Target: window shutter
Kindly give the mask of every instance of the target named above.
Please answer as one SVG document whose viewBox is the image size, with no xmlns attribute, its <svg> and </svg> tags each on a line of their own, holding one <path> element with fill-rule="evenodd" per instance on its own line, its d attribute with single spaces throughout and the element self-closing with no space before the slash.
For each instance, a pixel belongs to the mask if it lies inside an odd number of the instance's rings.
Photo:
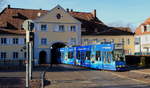
<svg viewBox="0 0 150 88">
<path fill-rule="evenodd" d="M 9 44 L 9 38 L 6 38 L 6 44 Z"/>
<path fill-rule="evenodd" d="M 46 24 L 46 32 L 48 29 L 48 24 Z"/>
<path fill-rule="evenodd" d="M 59 31 L 59 27 L 60 26 L 56 25 L 54 31 L 54 32 L 58 32 Z"/>
<path fill-rule="evenodd" d="M 8 39 L 11 41 L 8 43 L 13 44 L 13 38 Z"/>
<path fill-rule="evenodd" d="M 19 38 L 19 44 L 24 44 L 24 38 Z"/>
<path fill-rule="evenodd" d="M 71 32 L 71 26 L 68 26 L 68 32 Z"/>
</svg>

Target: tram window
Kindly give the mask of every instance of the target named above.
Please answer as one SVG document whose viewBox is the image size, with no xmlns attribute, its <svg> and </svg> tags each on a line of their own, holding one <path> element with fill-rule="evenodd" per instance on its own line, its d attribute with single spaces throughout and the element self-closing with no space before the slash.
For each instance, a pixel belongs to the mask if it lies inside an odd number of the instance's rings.
<svg viewBox="0 0 150 88">
<path fill-rule="evenodd" d="M 112 54 L 112 58 L 114 62 L 116 57 L 115 55 L 115 52 L 113 50 Z"/>
<path fill-rule="evenodd" d="M 91 51 L 86 51 L 86 54 L 87 60 L 90 60 Z"/>
<path fill-rule="evenodd" d="M 112 52 L 107 52 L 107 62 L 110 63 L 111 63 L 111 60 Z"/>
<path fill-rule="evenodd" d="M 80 53 L 81 52 L 77 51 L 77 59 L 80 59 Z"/>
<path fill-rule="evenodd" d="M 62 51 L 61 56 L 61 58 L 64 58 L 64 53 Z"/>
<path fill-rule="evenodd" d="M 103 59 L 104 63 L 106 63 L 107 55 L 107 53 L 105 52 L 103 52 Z"/>
<path fill-rule="evenodd" d="M 99 61 L 97 60 L 101 61 L 100 55 L 100 51 L 96 51 L 96 61 Z"/>
<path fill-rule="evenodd" d="M 68 58 L 73 58 L 73 52 L 68 52 Z"/>
</svg>

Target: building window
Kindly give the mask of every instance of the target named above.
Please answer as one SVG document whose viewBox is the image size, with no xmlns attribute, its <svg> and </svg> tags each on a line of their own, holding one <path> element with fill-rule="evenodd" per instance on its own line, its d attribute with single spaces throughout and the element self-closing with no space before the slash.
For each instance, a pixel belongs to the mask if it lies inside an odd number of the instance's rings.
<svg viewBox="0 0 150 88">
<path fill-rule="evenodd" d="M 41 40 L 41 44 L 44 45 L 48 44 L 47 43 L 47 39 L 46 38 L 42 38 Z"/>
<path fill-rule="evenodd" d="M 18 52 L 13 52 L 13 58 L 16 59 L 17 59 L 19 55 L 18 56 Z"/>
<path fill-rule="evenodd" d="M 127 40 L 128 46 L 130 43 L 130 39 Z"/>
<path fill-rule="evenodd" d="M 65 30 L 65 29 L 64 25 L 59 25 L 59 32 L 64 32 Z"/>
<path fill-rule="evenodd" d="M 7 38 L 1 38 L 1 44 L 7 44 Z"/>
<path fill-rule="evenodd" d="M 1 52 L 1 59 L 5 59 L 6 57 L 6 52 Z"/>
<path fill-rule="evenodd" d="M 140 38 L 135 38 L 135 45 L 139 45 L 140 43 Z"/>
<path fill-rule="evenodd" d="M 71 26 L 70 28 L 70 32 L 76 32 L 76 26 Z"/>
<path fill-rule="evenodd" d="M 47 25 L 46 24 L 42 24 L 41 27 L 41 31 L 46 31 L 47 29 Z"/>
<path fill-rule="evenodd" d="M 13 38 L 13 44 L 18 44 L 19 39 L 17 38 Z"/>
<path fill-rule="evenodd" d="M 74 44 L 72 45 L 76 44 L 76 38 L 71 38 L 70 40 L 71 44 Z"/>
</svg>

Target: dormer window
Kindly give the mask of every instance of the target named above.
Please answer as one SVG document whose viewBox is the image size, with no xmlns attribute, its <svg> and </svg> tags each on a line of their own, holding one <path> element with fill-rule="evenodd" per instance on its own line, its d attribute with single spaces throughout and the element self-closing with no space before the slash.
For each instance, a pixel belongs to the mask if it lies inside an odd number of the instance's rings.
<svg viewBox="0 0 150 88">
<path fill-rule="evenodd" d="M 145 24 L 144 26 L 144 32 L 148 31 L 147 30 L 147 26 Z"/>
</svg>

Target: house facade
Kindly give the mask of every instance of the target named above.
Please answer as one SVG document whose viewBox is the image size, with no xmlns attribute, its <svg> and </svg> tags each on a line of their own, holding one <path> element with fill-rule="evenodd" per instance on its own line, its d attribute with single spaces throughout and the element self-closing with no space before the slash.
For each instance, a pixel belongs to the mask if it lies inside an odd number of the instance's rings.
<svg viewBox="0 0 150 88">
<path fill-rule="evenodd" d="M 150 18 L 149 18 L 144 22 L 136 29 L 135 34 L 135 52 L 138 53 L 144 53 L 142 54 L 146 53 L 144 54 L 150 53 Z"/>
<path fill-rule="evenodd" d="M 9 4 L 9 6 L 3 10 L 0 14 L 0 60 L 26 60 L 26 32 L 24 28 L 23 27 L 23 22 L 29 19 L 33 21 L 35 26 L 34 29 L 34 63 L 37 64 L 48 64 L 52 62 L 57 62 L 56 59 L 60 55 L 57 55 L 58 53 L 57 49 L 66 46 L 83 45 L 96 44 L 101 43 L 96 41 L 102 41 L 104 40 L 108 42 L 108 41 L 113 40 L 115 44 L 116 43 L 122 43 L 119 45 L 123 45 L 124 46 L 120 48 L 125 50 L 129 53 L 130 53 L 134 52 L 134 48 L 133 41 L 134 41 L 133 34 L 130 30 L 114 28 L 115 27 L 110 27 L 106 25 L 96 17 L 96 10 L 92 11 L 94 12 L 79 12 L 67 9 L 67 10 L 63 9 L 62 7 L 58 5 L 52 9 L 51 10 L 31 9 L 11 8 Z M 95 40 L 94 42 L 92 41 Z"/>
<path fill-rule="evenodd" d="M 38 64 L 38 62 L 45 63 L 50 63 L 52 58 L 51 55 L 52 54 L 51 51 L 54 47 L 55 44 L 56 46 L 60 44 L 68 46 L 75 45 L 80 45 L 81 35 L 81 22 L 76 19 L 73 17 L 66 11 L 60 6 L 59 5 L 57 6 L 42 16 L 34 20 L 33 20 L 35 24 L 35 32 L 34 41 L 34 55 L 36 60 L 36 64 Z M 45 51 L 45 60 L 47 61 L 43 61 L 44 58 L 43 57 L 42 53 L 44 53 Z M 59 46 L 58 48 L 60 48 Z"/>
</svg>

